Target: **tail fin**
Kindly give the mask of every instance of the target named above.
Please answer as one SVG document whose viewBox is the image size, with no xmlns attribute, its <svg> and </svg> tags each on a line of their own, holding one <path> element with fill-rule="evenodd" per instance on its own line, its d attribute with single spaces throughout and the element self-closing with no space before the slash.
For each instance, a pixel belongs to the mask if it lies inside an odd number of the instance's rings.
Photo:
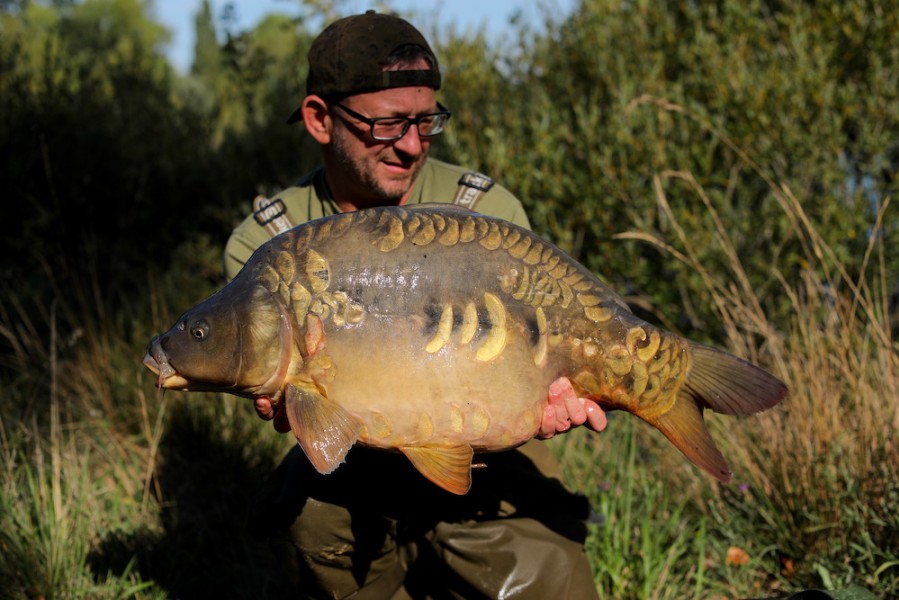
<svg viewBox="0 0 899 600">
<path fill-rule="evenodd" d="M 733 415 L 750 415 L 770 408 L 781 402 L 787 396 L 788 388 L 784 383 L 763 369 L 751 363 L 728 353 L 703 345 L 691 343 L 690 350 L 692 362 L 684 391 L 702 408 L 709 408 L 717 413 Z"/>
<path fill-rule="evenodd" d="M 730 481 L 732 474 L 726 461 L 716 446 L 702 418 L 702 410 L 708 408 L 719 413 L 733 415 L 748 415 L 773 407 L 784 399 L 788 392 L 786 385 L 765 370 L 735 356 L 706 346 L 691 343 L 692 364 L 686 381 L 671 409 L 661 415 L 646 420 L 657 428 L 695 464 L 725 483 Z"/>
</svg>

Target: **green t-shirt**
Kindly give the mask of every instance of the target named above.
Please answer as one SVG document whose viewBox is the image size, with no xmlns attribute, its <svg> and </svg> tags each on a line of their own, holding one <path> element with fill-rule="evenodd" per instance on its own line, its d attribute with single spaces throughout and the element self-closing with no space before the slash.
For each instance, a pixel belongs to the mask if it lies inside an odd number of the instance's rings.
<svg viewBox="0 0 899 600">
<path fill-rule="evenodd" d="M 281 201 L 291 223 L 295 225 L 340 212 L 325 183 L 324 167 L 320 167 L 280 193 L 271 201 Z M 469 170 L 434 159 L 428 159 L 417 179 L 407 204 L 417 204 L 429 202 L 453 203 L 460 188 L 460 180 Z M 249 215 L 232 233 L 226 245 L 224 257 L 225 274 L 229 280 L 235 276 L 256 249 L 272 237 L 268 229 L 257 221 L 254 215 Z M 523 227 L 529 228 L 529 223 L 520 201 L 509 191 L 498 185 L 494 185 L 478 199 L 473 209 L 480 213 L 505 219 Z"/>
</svg>

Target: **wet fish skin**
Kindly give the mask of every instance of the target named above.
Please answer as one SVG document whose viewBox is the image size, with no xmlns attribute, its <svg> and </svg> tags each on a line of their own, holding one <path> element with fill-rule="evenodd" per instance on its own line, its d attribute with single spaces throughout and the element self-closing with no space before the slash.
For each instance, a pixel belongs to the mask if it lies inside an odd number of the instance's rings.
<svg viewBox="0 0 899 600">
<path fill-rule="evenodd" d="M 286 405 L 292 430 L 312 463 L 322 473 L 334 470 L 354 443 L 402 451 L 426 477 L 456 494 L 468 492 L 472 453 L 510 449 L 532 438 L 538 431 L 549 384 L 560 376 L 569 376 L 579 396 L 592 398 L 607 410 L 627 410 L 662 431 L 690 460 L 722 481 L 730 480 L 730 470 L 703 423 L 702 410 L 742 416 L 772 407 L 787 395 L 787 386 L 766 371 L 725 352 L 690 341 L 638 319 L 615 293 L 554 245 L 513 224 L 446 204 L 371 209 L 327 217 L 301 225 L 262 245 L 235 279 L 221 290 L 184 314 L 171 330 L 151 340 L 144 363 L 157 374 L 160 388 L 222 391 L 245 397 L 269 396 Z"/>
</svg>

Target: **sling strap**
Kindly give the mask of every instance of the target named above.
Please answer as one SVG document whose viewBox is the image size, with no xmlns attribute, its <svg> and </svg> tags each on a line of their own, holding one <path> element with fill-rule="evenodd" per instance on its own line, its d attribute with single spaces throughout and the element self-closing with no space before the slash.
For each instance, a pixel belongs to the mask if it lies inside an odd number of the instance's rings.
<svg viewBox="0 0 899 600">
<path fill-rule="evenodd" d="M 265 227 L 269 234 L 273 237 L 290 229 L 292 225 L 287 215 L 287 210 L 283 201 L 279 197 L 271 200 L 262 195 L 258 195 L 253 201 L 253 217 L 259 225 Z"/>
<path fill-rule="evenodd" d="M 267 230 L 272 237 L 289 230 L 293 226 L 287 214 L 287 209 L 284 203 L 280 198 L 270 199 L 262 195 L 257 195 L 253 201 L 253 216 L 256 222 Z M 467 172 L 462 175 L 458 182 L 459 186 L 453 203 L 473 210 L 478 200 L 495 185 L 495 181 L 486 175 L 475 172 Z"/>
<path fill-rule="evenodd" d="M 453 203 L 473 210 L 476 203 L 482 195 L 489 191 L 495 184 L 493 179 L 481 173 L 473 172 L 469 172 L 462 175 L 458 182 L 459 186 L 456 196 Z"/>
</svg>

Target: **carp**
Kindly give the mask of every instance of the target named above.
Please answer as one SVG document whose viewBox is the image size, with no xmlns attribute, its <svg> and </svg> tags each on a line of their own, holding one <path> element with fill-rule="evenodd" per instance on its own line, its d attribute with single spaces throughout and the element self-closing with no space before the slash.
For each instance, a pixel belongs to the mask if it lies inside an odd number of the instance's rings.
<svg viewBox="0 0 899 600">
<path fill-rule="evenodd" d="M 748 415 L 772 407 L 788 394 L 785 384 L 761 368 L 728 353 L 675 335 L 634 316 L 623 300 L 585 268 L 553 244 L 516 225 L 448 204 L 408 207 L 382 207 L 330 216 L 297 226 L 260 246 L 237 276 L 217 292 L 183 314 L 169 331 L 151 339 L 143 363 L 156 374 L 159 389 L 218 391 L 249 398 L 270 397 L 276 406 L 283 402 L 293 434 L 315 468 L 323 474 L 336 469 L 354 444 L 402 452 L 425 477 L 454 494 L 465 494 L 470 488 L 473 453 L 511 449 L 534 437 L 540 425 L 550 383 L 560 376 L 568 376 L 578 396 L 593 399 L 605 410 L 627 410 L 661 431 L 688 459 L 725 483 L 732 473 L 703 422 L 703 409 L 730 415 Z"/>
</svg>

